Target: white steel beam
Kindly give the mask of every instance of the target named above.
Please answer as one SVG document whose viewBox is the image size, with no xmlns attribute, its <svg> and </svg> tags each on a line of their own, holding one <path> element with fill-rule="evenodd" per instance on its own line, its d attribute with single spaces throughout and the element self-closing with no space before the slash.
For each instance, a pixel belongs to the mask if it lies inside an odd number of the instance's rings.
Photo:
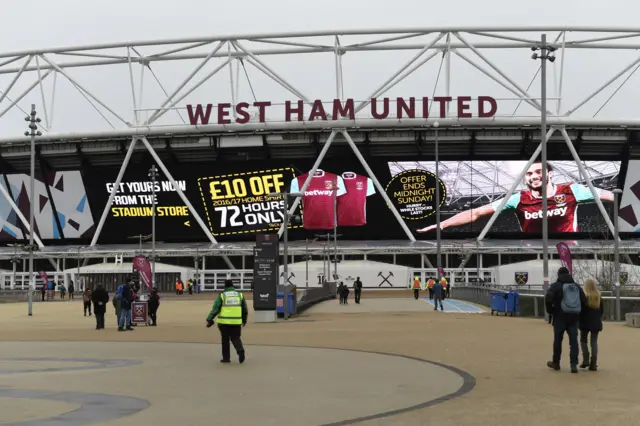
<svg viewBox="0 0 640 426">
<path fill-rule="evenodd" d="M 220 64 L 216 67 L 199 81 L 195 84 L 187 91 L 179 97 L 171 102 L 168 106 L 156 111 L 160 111 L 155 116 L 153 119 L 149 118 L 146 123 L 148 125 L 152 124 L 173 108 L 180 102 L 189 95 L 196 90 L 203 84 L 225 67 L 230 62 L 228 61 Z M 156 76 L 156 79 L 160 85 L 160 83 Z"/>
<path fill-rule="evenodd" d="M 499 68 L 495 65 L 484 55 L 475 47 L 467 41 L 460 33 L 454 32 L 454 35 L 464 44 L 470 49 L 488 65 L 501 76 L 507 81 L 516 89 L 520 92 L 520 95 L 532 100 L 539 110 L 541 109 L 540 103 L 536 100 L 525 90 L 518 84 Z M 554 113 L 547 112 L 551 115 Z"/>
<path fill-rule="evenodd" d="M 582 101 L 575 106 L 564 113 L 565 116 L 569 116 L 575 112 L 584 105 L 600 93 L 633 67 L 640 63 L 640 57 L 638 57 L 610 79 L 595 91 L 588 96 Z"/>
<path fill-rule="evenodd" d="M 169 180 L 182 200 L 185 204 L 205 234 L 212 244 L 217 244 L 217 241 L 213 235 L 191 203 L 175 180 L 163 162 L 145 136 L 142 136 L 140 139 L 143 143 L 160 169 Z M 228 257 L 223 256 L 224 261 L 230 269 L 236 269 Z"/>
<path fill-rule="evenodd" d="M 49 75 L 55 71 L 49 70 L 37 80 L 25 89 L 19 96 L 12 100 L 11 104 L 5 109 L 0 113 L 0 118 L 13 108 L 29 93 Z"/>
<path fill-rule="evenodd" d="M 223 46 L 225 42 L 221 41 L 187 77 L 183 81 L 165 100 L 161 105 L 151 116 L 147 121 L 147 123 L 152 123 L 163 108 L 172 101 L 172 100 L 191 80 L 206 64 Z"/>
<path fill-rule="evenodd" d="M 124 42 L 93 44 L 76 46 L 60 47 L 36 50 L 35 53 L 57 53 L 88 50 L 101 50 L 127 47 L 127 45 L 150 46 L 212 42 L 233 39 L 247 39 L 254 40 L 263 39 L 296 38 L 328 36 L 339 34 L 343 36 L 378 35 L 387 35 L 438 32 L 465 32 L 506 33 L 549 32 L 564 31 L 594 33 L 640 33 L 640 27 L 575 26 L 570 27 L 564 26 L 469 26 L 453 27 L 449 26 L 431 27 L 403 27 L 349 29 L 316 31 L 239 34 L 232 34 L 203 37 L 196 37 L 150 40 L 143 40 L 132 42 Z M 33 50 L 9 52 L 0 55 L 0 57 L 9 57 L 32 54 Z"/>
<path fill-rule="evenodd" d="M 9 92 L 13 87 L 24 71 L 32 60 L 34 55 L 30 55 L 26 61 L 24 63 L 7 87 L 3 92 L 0 92 L 0 104 L 7 96 Z"/>
<path fill-rule="evenodd" d="M 132 96 L 133 112 L 134 116 L 133 119 L 136 126 L 139 125 L 139 115 L 135 90 L 135 83 L 133 75 L 133 70 L 131 58 L 131 48 L 127 48 L 128 63 L 129 75 L 131 91 Z"/>
<path fill-rule="evenodd" d="M 123 123 L 129 127 L 132 127 L 131 123 L 130 123 L 115 112 L 103 102 L 89 91 L 72 78 L 67 72 L 62 69 L 55 63 L 51 61 L 43 55 L 39 56 L 58 72 L 64 76 L 78 89 L 82 92 L 90 97 Z"/>
<path fill-rule="evenodd" d="M 119 187 L 134 150 L 137 140 L 136 138 L 132 138 L 128 149 L 115 181 L 109 197 L 95 231 L 89 247 L 95 246 L 98 240 L 110 210 Z"/>
<path fill-rule="evenodd" d="M 557 96 L 558 98 L 557 102 L 556 115 L 560 115 L 562 104 L 563 91 L 564 75 L 564 67 L 566 52 L 566 31 L 562 31 L 562 44 L 560 50 L 561 57 L 560 60 L 560 71 L 559 84 Z"/>
<path fill-rule="evenodd" d="M 346 46 L 350 48 L 355 48 L 387 43 L 400 40 L 418 37 L 429 34 L 427 31 L 422 33 L 405 34 L 401 35 L 392 37 L 387 37 L 382 39 L 378 39 L 366 42 L 357 43 Z"/>
<path fill-rule="evenodd" d="M 51 100 L 50 104 L 51 112 L 50 123 L 49 121 L 50 126 L 53 126 L 55 107 L 55 96 L 57 84 L 57 77 L 58 73 L 55 70 L 51 69 L 54 73 L 52 88 Z"/>
<path fill-rule="evenodd" d="M 47 130 L 50 128 L 49 124 L 47 107 L 45 98 L 43 82 L 42 74 L 40 68 L 39 59 L 36 55 L 36 64 L 38 68 L 38 82 L 41 94 L 42 106 L 43 106 L 45 122 L 45 127 Z"/>
<path fill-rule="evenodd" d="M 249 56 L 255 63 L 252 62 L 248 60 L 251 63 L 272 79 L 282 85 L 293 93 L 301 99 L 308 103 L 310 102 L 309 98 L 303 95 L 300 91 L 295 88 L 283 78 L 270 68 L 253 53 L 249 50 L 245 48 L 237 40 L 232 42 L 237 48 Z M 259 66 L 255 65 L 256 62 Z"/>
<path fill-rule="evenodd" d="M 376 44 L 359 47 L 342 46 L 345 52 L 374 52 L 389 51 L 420 50 L 425 46 L 422 44 Z M 257 56 L 288 55 L 295 55 L 330 52 L 332 49 L 304 47 L 293 48 L 265 49 L 257 49 L 252 52 Z M 587 49 L 596 50 L 640 50 L 640 43 L 620 43 L 616 44 L 592 43 L 567 45 L 566 49 L 581 50 Z M 60 63 L 60 67 L 64 69 L 70 68 L 126 64 L 128 59 L 124 56 L 118 59 L 103 59 L 72 61 Z M 138 62 L 150 62 L 196 60 L 206 58 L 206 53 L 192 52 L 194 53 L 175 54 L 158 57 L 149 56 L 134 59 Z M 494 43 L 475 43 L 474 48 L 479 49 L 505 50 L 510 49 L 527 49 L 532 46 L 526 43 L 514 42 L 498 42 Z M 18 72 L 19 68 L 8 68 L 0 67 L 0 74 L 11 74 Z M 468 49 L 463 43 L 451 43 L 451 49 Z M 438 43 L 432 47 L 439 50 L 447 47 L 445 43 Z M 246 56 L 241 52 L 233 52 L 231 56 L 240 57 Z M 30 65 L 24 71 L 36 71 L 35 65 Z M 226 57 L 226 53 L 222 54 L 218 53 L 213 58 Z M 50 69 L 50 65 L 43 65 L 42 70 Z M 0 58 L 4 56 L 0 53 Z"/>
<path fill-rule="evenodd" d="M 387 86 L 419 59 L 424 53 L 433 48 L 433 46 L 445 36 L 445 33 L 441 33 L 429 43 L 422 48 L 414 57 L 401 67 L 388 79 L 377 89 L 373 91 L 371 95 L 367 97 L 367 99 L 359 104 L 356 108 L 355 112 L 357 113 L 366 107 L 370 103 L 370 99 L 375 98 L 381 94 L 387 91 Z"/>
</svg>

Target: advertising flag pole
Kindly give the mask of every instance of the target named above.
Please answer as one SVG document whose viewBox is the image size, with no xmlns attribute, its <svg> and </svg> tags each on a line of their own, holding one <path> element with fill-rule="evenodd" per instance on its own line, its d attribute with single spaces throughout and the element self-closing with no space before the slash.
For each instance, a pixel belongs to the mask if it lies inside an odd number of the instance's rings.
<svg viewBox="0 0 640 426">
<path fill-rule="evenodd" d="M 154 164 L 151 168 L 149 174 L 151 178 L 152 182 L 152 243 L 152 275 L 151 284 L 152 288 L 155 287 L 155 281 L 156 259 L 155 251 L 156 235 L 156 191 L 155 187 L 158 170 Z M 144 286 L 141 286 L 141 293 L 145 293 L 143 292 Z"/>
</svg>

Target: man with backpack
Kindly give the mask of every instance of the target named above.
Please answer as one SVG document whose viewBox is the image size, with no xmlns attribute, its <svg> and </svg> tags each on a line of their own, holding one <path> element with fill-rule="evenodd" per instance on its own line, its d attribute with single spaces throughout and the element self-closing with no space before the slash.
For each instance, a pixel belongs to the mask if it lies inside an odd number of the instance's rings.
<svg viewBox="0 0 640 426">
<path fill-rule="evenodd" d="M 550 286 L 545 297 L 546 310 L 548 314 L 553 316 L 553 327 L 554 333 L 553 354 L 552 361 L 547 362 L 547 366 L 556 371 L 560 370 L 560 363 L 564 333 L 566 332 L 569 338 L 570 350 L 570 364 L 572 373 L 578 373 L 578 367 L 579 348 L 578 343 L 578 324 L 579 316 L 583 306 L 587 304 L 585 294 L 581 287 L 576 283 L 566 267 L 561 267 L 558 271 L 558 276 L 557 281 Z"/>
</svg>

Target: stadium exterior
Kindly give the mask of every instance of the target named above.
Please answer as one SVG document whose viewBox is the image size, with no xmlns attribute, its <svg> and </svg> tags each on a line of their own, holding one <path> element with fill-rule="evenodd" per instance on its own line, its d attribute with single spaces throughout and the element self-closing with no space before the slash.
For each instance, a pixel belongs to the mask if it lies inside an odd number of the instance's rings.
<svg viewBox="0 0 640 426">
<path fill-rule="evenodd" d="M 609 112 L 620 97 L 626 106 L 631 84 L 626 85 L 640 65 L 640 28 L 608 28 L 588 27 L 494 28 L 472 27 L 464 28 L 411 28 L 241 35 L 117 43 L 32 50 L 0 54 L 0 112 L 1 172 L 28 172 L 30 149 L 23 117 L 35 103 L 43 135 L 37 138 L 38 168 L 44 171 L 122 165 L 117 185 L 127 167 L 134 167 L 139 159 L 150 155 L 170 181 L 172 168 L 199 162 L 315 158 L 314 172 L 329 149 L 353 151 L 367 170 L 367 158 L 433 157 L 435 141 L 438 137 L 440 160 L 465 159 L 494 161 L 502 159 L 534 160 L 540 154 L 540 84 L 536 82 L 540 64 L 530 60 L 532 48 L 540 45 L 540 34 L 546 33 L 555 52 L 552 87 L 548 94 L 549 155 L 556 159 L 576 161 L 575 172 L 587 184 L 600 177 L 587 173 L 581 161 L 640 159 L 640 117 L 622 117 L 630 108 L 621 107 Z M 244 269 L 244 259 L 252 254 L 253 242 L 219 243 L 192 207 L 191 209 L 203 232 L 202 243 L 156 245 L 157 256 L 199 258 L 220 256 L 233 259 L 233 267 Z M 91 244 L 68 246 L 41 245 L 36 257 L 43 259 L 129 258 L 140 252 L 138 244 L 100 245 L 100 232 L 111 202 L 105 208 Z M 523 255 L 540 256 L 541 241 L 477 240 L 443 240 L 442 252 L 461 259 L 470 253 L 478 254 L 477 267 L 485 255 Z M 338 241 L 338 253 L 346 256 L 435 254 L 436 241 L 417 241 L 404 225 L 407 237 L 404 241 Z M 364 94 L 351 91 L 345 69 L 357 55 L 373 55 L 375 63 L 392 63 L 391 72 Z M 564 94 L 581 76 L 571 62 L 610 51 L 631 59 L 616 69 L 607 66 L 608 76 L 588 85 L 574 84 L 570 96 Z M 319 102 L 301 88 L 303 80 L 331 80 L 331 90 L 319 100 L 329 112 L 336 99 L 343 106 L 353 100 L 354 114 L 309 121 L 307 115 Z M 408 97 L 450 99 L 443 114 L 434 111 L 409 118 L 393 114 Z M 209 104 L 231 106 L 228 123 L 194 123 L 190 109 Z M 576 241 L 571 250 L 580 255 L 610 254 L 613 250 L 612 239 Z M 456 72 L 452 62 L 466 64 L 466 73 L 491 88 L 462 92 L 453 85 Z M 429 61 L 440 66 L 434 79 L 391 96 L 390 92 L 412 78 Z M 266 113 L 252 108 L 248 122 L 237 123 L 237 105 L 249 101 L 241 96 L 250 89 L 255 102 L 272 100 Z M 325 255 L 324 243 L 292 241 L 289 250 L 290 256 Z M 371 116 L 371 102 L 387 96 L 392 112 L 383 118 Z M 156 68 L 178 66 L 182 76 L 166 88 Z M 473 105 L 483 95 L 496 100 L 497 112 L 485 117 Z M 300 99 L 307 108 L 304 118 L 292 120 L 281 113 Z M 638 255 L 640 243 L 627 239 L 620 244 L 621 253 Z M 14 247 L 1 247 L 0 259 L 15 259 L 19 250 Z M 360 76 L 370 76 L 370 59 L 354 70 Z M 468 116 L 459 114 L 460 98 L 472 105 Z M 117 69 L 125 78 L 108 81 Z M 492 59 L 496 51 L 502 55 L 502 62 Z M 613 232 L 613 225 L 605 213 L 608 228 Z M 79 103 L 64 102 L 74 95 Z M 151 245 L 141 245 L 145 253 Z M 514 183 L 523 178 L 513 175 Z M 603 204 L 596 198 L 601 213 Z"/>
</svg>

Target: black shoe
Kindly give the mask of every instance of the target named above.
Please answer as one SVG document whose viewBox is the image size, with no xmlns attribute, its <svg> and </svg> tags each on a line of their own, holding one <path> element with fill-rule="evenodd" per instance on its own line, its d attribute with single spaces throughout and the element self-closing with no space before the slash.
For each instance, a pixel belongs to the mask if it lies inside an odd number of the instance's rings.
<svg viewBox="0 0 640 426">
<path fill-rule="evenodd" d="M 125 330 L 128 331 L 132 331 L 135 329 L 129 326 L 128 328 L 127 326 Z"/>
<path fill-rule="evenodd" d="M 125 331 L 125 329 L 123 328 L 118 328 L 118 331 L 121 332 Z"/>
<path fill-rule="evenodd" d="M 548 361 L 547 363 L 547 367 L 556 371 L 558 371 L 560 370 L 560 366 L 559 363 L 556 363 L 552 361 Z"/>
<path fill-rule="evenodd" d="M 587 362 L 583 362 L 579 367 L 582 369 L 585 369 L 589 367 L 591 365 Z"/>
<path fill-rule="evenodd" d="M 594 364 L 590 364 L 588 369 L 590 370 L 588 371 L 598 371 L 597 367 L 598 366 Z"/>
<path fill-rule="evenodd" d="M 239 361 L 242 364 L 245 360 L 245 352 L 243 351 L 238 353 Z"/>
<path fill-rule="evenodd" d="M 222 363 L 228 363 L 232 362 L 229 360 L 225 360 L 223 359 L 219 361 Z"/>
<path fill-rule="evenodd" d="M 578 373 L 579 369 L 578 371 L 578 366 L 576 365 L 571 365 L 571 373 L 575 373 L 574 374 Z"/>
</svg>

